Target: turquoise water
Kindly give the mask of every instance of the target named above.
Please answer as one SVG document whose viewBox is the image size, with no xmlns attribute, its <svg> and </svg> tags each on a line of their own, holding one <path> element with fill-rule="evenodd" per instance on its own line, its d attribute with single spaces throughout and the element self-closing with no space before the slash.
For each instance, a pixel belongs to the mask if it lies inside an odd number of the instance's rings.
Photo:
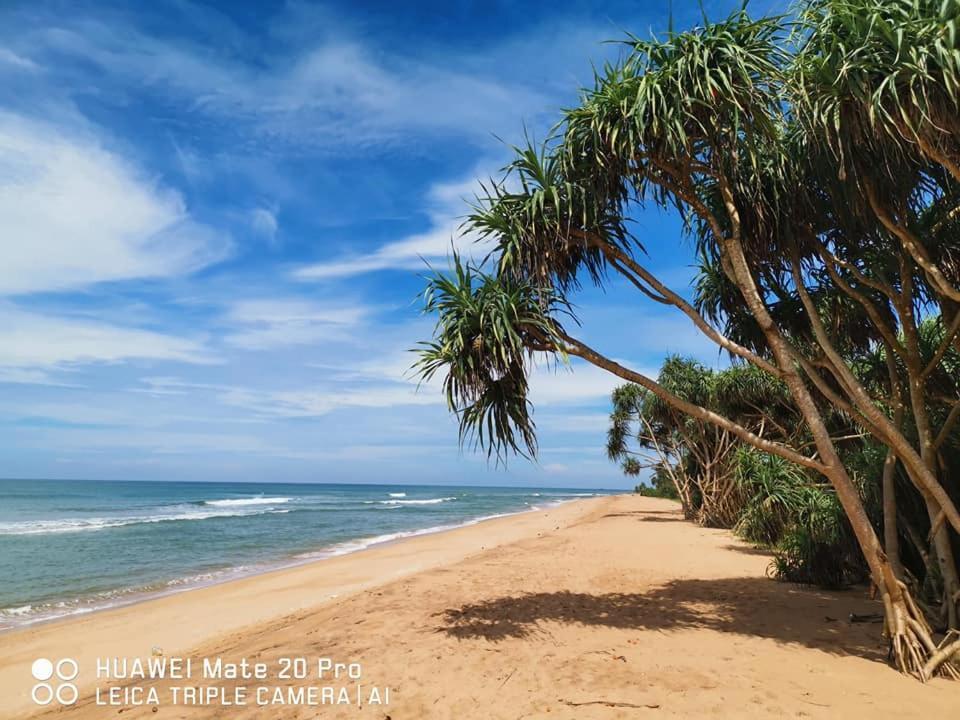
<svg viewBox="0 0 960 720">
<path fill-rule="evenodd" d="M 356 551 L 375 544 L 502 515 L 530 510 L 602 491 L 558 489 L 370 485 L 0 480 L 0 629 L 93 610 L 296 563 Z"/>
</svg>

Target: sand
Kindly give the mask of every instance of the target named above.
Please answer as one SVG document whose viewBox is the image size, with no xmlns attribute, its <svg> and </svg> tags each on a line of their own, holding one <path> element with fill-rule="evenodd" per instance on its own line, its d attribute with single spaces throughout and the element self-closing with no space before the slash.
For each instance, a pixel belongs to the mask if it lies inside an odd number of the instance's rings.
<svg viewBox="0 0 960 720">
<path fill-rule="evenodd" d="M 609 718 L 662 717 L 937 718 L 960 717 L 960 685 L 940 679 L 923 686 L 887 667 L 878 624 L 850 624 L 847 616 L 880 611 L 862 589 L 828 592 L 774 582 L 765 576 L 770 558 L 722 531 L 700 528 L 683 520 L 674 503 L 632 495 L 578 501 L 546 511 L 509 517 L 109 611 L 0 635 L 0 718 L 20 718 L 38 712 L 30 699 L 30 663 L 37 657 L 77 657 L 81 666 L 79 703 L 40 714 L 64 718 L 370 718 L 400 720 L 427 718 Z M 304 657 L 312 675 L 317 657 L 361 664 L 360 695 L 390 688 L 390 705 L 257 706 L 253 694 L 242 707 L 168 705 L 173 687 L 213 684 L 228 691 L 283 688 L 325 685 L 355 694 L 357 683 L 343 675 L 338 679 L 278 680 L 275 672 L 281 657 Z M 96 656 L 146 657 L 157 644 L 166 656 L 212 657 L 266 663 L 268 680 L 108 682 L 93 678 Z M 103 699 L 110 686 L 154 688 L 164 705 L 125 708 L 98 706 L 90 693 L 97 684 Z"/>
</svg>

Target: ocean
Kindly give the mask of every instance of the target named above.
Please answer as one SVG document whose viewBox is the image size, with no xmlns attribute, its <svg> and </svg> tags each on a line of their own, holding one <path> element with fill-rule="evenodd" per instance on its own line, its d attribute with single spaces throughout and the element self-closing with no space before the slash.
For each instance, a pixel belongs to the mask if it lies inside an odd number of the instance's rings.
<svg viewBox="0 0 960 720">
<path fill-rule="evenodd" d="M 354 552 L 381 543 L 478 522 L 484 519 L 543 508 L 564 501 L 606 492 L 595 490 L 397 485 L 0 480 L 0 630 L 95 610 L 318 559 Z"/>
</svg>

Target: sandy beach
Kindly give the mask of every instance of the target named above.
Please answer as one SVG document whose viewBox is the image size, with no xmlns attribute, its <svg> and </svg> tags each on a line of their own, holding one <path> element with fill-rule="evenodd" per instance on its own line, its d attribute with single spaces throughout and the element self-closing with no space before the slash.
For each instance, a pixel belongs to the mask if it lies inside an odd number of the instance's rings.
<svg viewBox="0 0 960 720">
<path fill-rule="evenodd" d="M 40 707 L 39 715 L 75 718 L 364 717 L 393 720 L 423 718 L 807 717 L 936 718 L 960 714 L 960 686 L 940 679 L 925 686 L 888 668 L 877 624 L 850 624 L 848 616 L 880 611 L 862 589 L 828 592 L 773 582 L 764 575 L 770 558 L 724 531 L 700 528 L 683 520 L 673 502 L 633 496 L 615 496 L 586 500 L 377 547 L 362 552 L 0 635 L 0 718 L 22 718 L 39 714 L 31 698 L 31 664 L 36 657 L 77 659 L 80 701 L 70 708 Z M 353 679 L 279 680 L 274 673 L 285 657 L 359 664 L 363 691 L 389 689 L 389 705 L 186 705 L 98 706 L 93 688 L 100 687 L 101 699 L 136 685 L 168 698 L 174 686 L 210 685 L 209 680 L 96 680 L 97 657 L 147 658 L 157 646 L 166 658 L 222 658 L 223 662 L 260 661 L 272 669 L 266 681 L 221 680 L 214 684 L 228 692 L 242 686 L 269 685 L 270 691 L 319 683 L 353 688 Z"/>
</svg>

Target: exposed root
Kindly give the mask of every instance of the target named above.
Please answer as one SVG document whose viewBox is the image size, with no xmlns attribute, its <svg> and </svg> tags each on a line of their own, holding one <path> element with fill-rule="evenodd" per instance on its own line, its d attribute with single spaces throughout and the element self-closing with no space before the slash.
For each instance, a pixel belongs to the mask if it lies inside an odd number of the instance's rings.
<svg viewBox="0 0 960 720">
<path fill-rule="evenodd" d="M 660 708 L 660 704 L 651 703 L 645 704 L 639 704 L 624 702 L 605 700 L 598 700 L 579 702 L 575 702 L 561 699 L 560 702 L 571 707 L 578 707 L 594 705 L 599 705 L 609 707 L 618 707 L 642 709 L 656 709 Z"/>
<path fill-rule="evenodd" d="M 960 680 L 960 671 L 952 658 L 960 659 L 960 632 L 952 629 L 932 654 L 922 669 L 922 679 L 926 680 L 934 676 L 938 671 L 955 680 Z"/>
<path fill-rule="evenodd" d="M 960 633 L 951 630 L 938 647 L 934 642 L 931 629 L 922 613 L 913 600 L 906 585 L 892 577 L 892 572 L 887 587 L 895 591 L 882 593 L 885 609 L 885 631 L 890 643 L 889 657 L 891 661 L 902 673 L 912 675 L 924 682 L 937 675 L 960 680 L 960 666 L 954 656 L 960 652 Z"/>
</svg>

